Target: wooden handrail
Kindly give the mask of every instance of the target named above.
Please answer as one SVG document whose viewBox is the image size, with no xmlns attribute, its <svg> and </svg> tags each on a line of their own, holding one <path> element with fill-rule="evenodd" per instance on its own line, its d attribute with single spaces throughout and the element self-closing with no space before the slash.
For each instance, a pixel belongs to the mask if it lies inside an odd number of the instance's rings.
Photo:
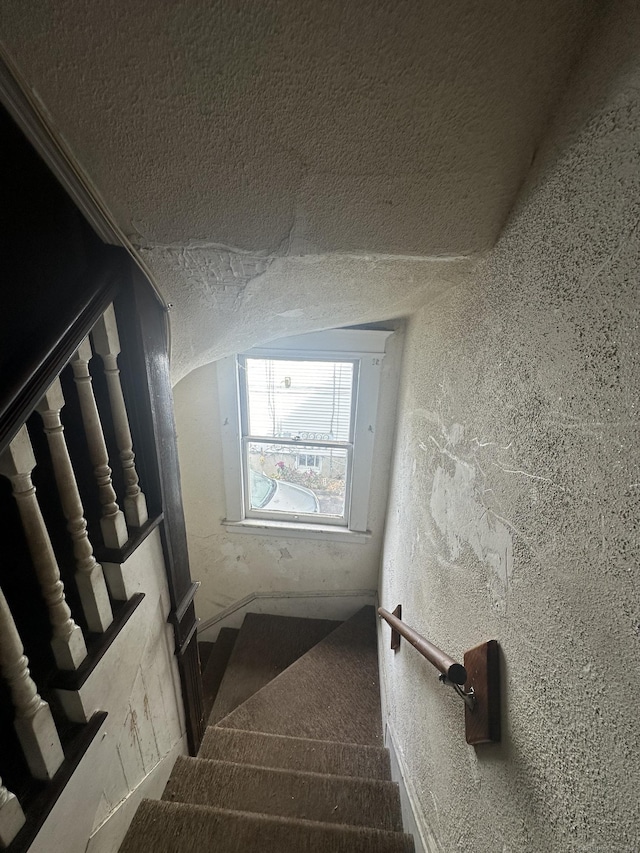
<svg viewBox="0 0 640 853">
<path fill-rule="evenodd" d="M 467 672 L 464 666 L 460 664 L 436 646 L 427 640 L 403 622 L 395 615 L 380 606 L 377 612 L 394 630 L 403 637 L 424 657 L 445 676 L 448 681 L 457 685 L 464 685 L 467 680 Z"/>
</svg>

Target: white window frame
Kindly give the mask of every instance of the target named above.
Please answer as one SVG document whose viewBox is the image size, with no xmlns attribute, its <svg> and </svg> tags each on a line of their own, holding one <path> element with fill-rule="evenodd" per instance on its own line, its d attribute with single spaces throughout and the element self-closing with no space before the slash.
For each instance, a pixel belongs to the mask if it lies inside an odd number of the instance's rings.
<svg viewBox="0 0 640 853">
<path fill-rule="evenodd" d="M 392 331 L 353 329 L 335 329 L 326 331 L 281 339 L 245 351 L 241 356 L 266 358 L 285 357 L 356 360 L 358 364 L 358 381 L 355 408 L 350 487 L 347 492 L 346 522 L 332 523 L 331 518 L 324 516 L 313 523 L 292 514 L 278 514 L 278 519 L 258 519 L 247 517 L 244 494 L 246 476 L 243 469 L 240 384 L 238 367 L 239 355 L 233 355 L 218 361 L 217 370 L 226 506 L 225 526 L 276 534 L 284 531 L 317 537 L 327 534 L 368 534 L 368 515 L 380 380 L 387 339 Z"/>
</svg>

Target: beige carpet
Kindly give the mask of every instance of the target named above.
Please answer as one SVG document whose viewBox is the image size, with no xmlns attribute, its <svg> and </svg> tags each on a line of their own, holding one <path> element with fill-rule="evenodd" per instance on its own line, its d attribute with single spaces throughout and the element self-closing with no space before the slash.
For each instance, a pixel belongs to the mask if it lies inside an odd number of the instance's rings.
<svg viewBox="0 0 640 853">
<path fill-rule="evenodd" d="M 373 607 L 367 607 L 345 622 L 268 684 L 219 722 L 220 726 L 289 736 L 363 744 L 382 745 L 382 727 L 379 696 L 375 618 Z"/>
<path fill-rule="evenodd" d="M 179 757 L 160 801 L 142 801 L 119 853 L 322 853 L 414 853 L 413 840 L 402 832 L 399 791 L 390 778 L 388 751 L 381 747 L 382 733 L 377 669 L 376 628 L 373 608 L 365 608 L 336 628 L 320 621 L 259 616 L 247 617 L 238 636 L 215 704 L 229 710 L 225 717 L 207 729 L 198 758 Z"/>
<path fill-rule="evenodd" d="M 261 766 L 333 774 L 341 776 L 354 776 L 377 779 L 390 779 L 389 750 L 379 747 L 291 737 L 209 726 L 206 731 L 198 756 L 207 759 L 224 760 Z"/>
<path fill-rule="evenodd" d="M 120 849 L 120 853 L 352 853 L 414 853 L 412 838 L 403 834 L 377 830 L 227 811 L 198 806 L 146 800 L 141 804 L 131 828 Z"/>
<path fill-rule="evenodd" d="M 212 726 L 258 691 L 339 626 L 339 622 L 327 620 L 308 619 L 248 613 L 245 619 L 240 634 L 236 640 L 208 721 Z"/>
</svg>

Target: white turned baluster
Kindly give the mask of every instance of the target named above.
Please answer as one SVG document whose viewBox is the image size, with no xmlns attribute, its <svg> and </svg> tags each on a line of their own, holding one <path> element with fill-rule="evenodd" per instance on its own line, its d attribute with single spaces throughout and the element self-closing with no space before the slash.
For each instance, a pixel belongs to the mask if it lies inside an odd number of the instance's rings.
<svg viewBox="0 0 640 853">
<path fill-rule="evenodd" d="M 3 784 L 0 777 L 0 848 L 7 848 L 25 823 L 25 817 L 22 809 L 15 795 L 8 790 Z"/>
<path fill-rule="evenodd" d="M 0 588 L 0 668 L 9 685 L 15 713 L 14 725 L 26 760 L 32 775 L 37 779 L 50 780 L 65 759 L 57 731 L 48 704 L 41 698 L 31 677 L 21 640 L 4 595 Z"/>
<path fill-rule="evenodd" d="M 145 497 L 139 486 L 139 480 L 134 462 L 135 457 L 125 402 L 122 390 L 117 358 L 121 350 L 114 309 L 112 304 L 97 323 L 91 333 L 95 350 L 103 360 L 117 444 L 122 465 L 126 488 L 126 495 L 124 501 L 124 508 L 126 520 L 129 525 L 140 527 L 147 521 L 148 515 Z"/>
<path fill-rule="evenodd" d="M 110 548 L 120 548 L 127 542 L 128 534 L 124 515 L 118 506 L 116 494 L 112 484 L 111 470 L 101 422 L 94 395 L 89 367 L 89 362 L 93 355 L 88 336 L 71 359 L 71 364 L 77 389 L 90 457 L 99 491 L 99 497 L 102 508 L 101 529 L 105 545 Z"/>
<path fill-rule="evenodd" d="M 50 451 L 61 504 L 72 541 L 77 570 L 75 577 L 89 631 L 104 632 L 113 620 L 111 606 L 102 568 L 95 559 L 92 546 L 88 536 L 83 507 L 67 446 L 60 414 L 65 402 L 60 381 L 56 379 L 37 406 L 37 410 L 42 417 Z"/>
<path fill-rule="evenodd" d="M 57 562 L 32 481 L 31 474 L 36 463 L 26 426 L 23 426 L 0 457 L 0 473 L 10 480 L 24 530 L 26 539 L 47 608 L 52 628 L 51 644 L 57 665 L 60 669 L 71 670 L 76 669 L 87 653 L 81 629 L 74 622 L 67 604 Z"/>
</svg>

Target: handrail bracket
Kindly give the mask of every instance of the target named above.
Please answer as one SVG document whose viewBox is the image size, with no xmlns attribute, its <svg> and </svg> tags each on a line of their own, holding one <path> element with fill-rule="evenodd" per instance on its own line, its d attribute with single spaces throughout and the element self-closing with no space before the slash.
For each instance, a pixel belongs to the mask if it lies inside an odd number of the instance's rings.
<svg viewBox="0 0 640 853">
<path fill-rule="evenodd" d="M 439 679 L 443 684 L 450 685 L 465 703 L 465 731 L 467 743 L 473 745 L 501 741 L 500 662 L 500 652 L 497 640 L 490 640 L 464 652 L 464 666 L 457 662 L 402 621 L 402 608 L 399 604 L 392 613 L 379 606 L 377 614 L 390 625 L 392 632 L 391 647 L 396 653 L 399 649 L 401 636 L 441 673 Z"/>
<path fill-rule="evenodd" d="M 460 685 L 448 679 L 444 673 L 439 676 L 439 680 L 446 685 L 450 685 L 458 695 L 462 698 L 469 710 L 473 711 L 476 705 L 476 698 L 474 689 L 472 685 L 469 690 L 465 692 Z"/>
</svg>

